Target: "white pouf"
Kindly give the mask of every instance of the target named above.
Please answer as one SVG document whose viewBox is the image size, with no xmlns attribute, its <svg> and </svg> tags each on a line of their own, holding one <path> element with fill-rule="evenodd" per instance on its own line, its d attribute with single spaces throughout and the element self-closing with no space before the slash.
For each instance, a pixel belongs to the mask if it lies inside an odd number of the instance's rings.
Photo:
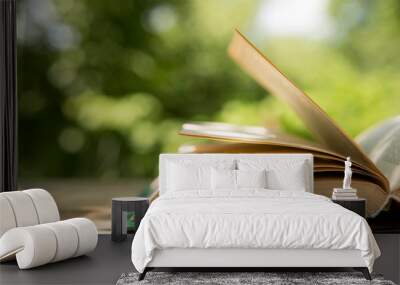
<svg viewBox="0 0 400 285">
<path fill-rule="evenodd" d="M 26 269 L 86 254 L 96 248 L 98 237 L 98 233 L 95 225 L 91 220 L 84 218 L 75 218 L 63 221 L 59 221 L 60 217 L 56 203 L 50 193 L 42 189 L 31 189 L 23 191 L 17 191 L 0 193 L 0 262 L 16 258 L 18 265 L 20 269 Z"/>
<path fill-rule="evenodd" d="M 39 266 L 45 264 L 83 255 L 91 251 L 96 247 L 98 238 L 97 234 L 97 230 L 93 222 L 84 218 L 74 218 L 74 219 L 26 227 L 20 227 L 14 228 L 6 232 L 0 239 L 0 258 L 9 259 L 12 255 L 16 255 L 17 262 L 20 269 L 26 269 Z"/>
</svg>

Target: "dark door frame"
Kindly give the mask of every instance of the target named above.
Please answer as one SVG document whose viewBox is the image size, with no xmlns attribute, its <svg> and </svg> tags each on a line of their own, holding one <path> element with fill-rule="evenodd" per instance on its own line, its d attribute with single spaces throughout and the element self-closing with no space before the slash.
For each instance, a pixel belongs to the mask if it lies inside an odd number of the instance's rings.
<svg viewBox="0 0 400 285">
<path fill-rule="evenodd" d="M 13 191 L 17 190 L 17 125 L 17 112 L 16 57 L 17 53 L 16 46 L 16 0 L 0 0 L 0 136 L 0 192 L 7 191 Z"/>
</svg>

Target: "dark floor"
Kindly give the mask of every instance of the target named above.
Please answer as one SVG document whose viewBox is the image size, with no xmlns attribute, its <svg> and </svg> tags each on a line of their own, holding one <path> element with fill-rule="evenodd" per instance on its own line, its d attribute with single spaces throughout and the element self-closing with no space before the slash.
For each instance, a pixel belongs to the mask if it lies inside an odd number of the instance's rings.
<svg viewBox="0 0 400 285">
<path fill-rule="evenodd" d="M 111 242 L 111 235 L 99 235 L 99 241 L 96 250 L 87 256 L 83 256 L 27 270 L 19 270 L 16 261 L 0 264 L 0 285 L 19 284 L 115 284 L 122 273 L 135 271 L 130 258 L 131 238 L 119 243 Z"/>
<path fill-rule="evenodd" d="M 122 242 L 111 242 L 111 235 L 99 235 L 99 241 L 96 250 L 87 256 L 83 256 L 27 270 L 19 270 L 16 261 L 0 264 L 0 285 L 27 284 L 115 284 L 122 273 L 135 271 L 130 258 L 132 237 Z M 398 252 L 400 244 L 398 235 L 379 234 L 375 236 L 382 252 L 382 256 L 377 261 L 374 268 L 375 273 L 383 274 L 386 279 L 398 282 L 399 278 L 398 267 Z M 354 269 L 348 268 L 285 268 L 281 269 L 275 268 L 271 268 L 264 271 L 310 271 L 314 272 L 319 271 L 351 271 Z M 193 271 L 193 268 L 167 269 L 158 269 L 164 271 Z M 194 270 L 197 271 L 208 271 L 211 269 L 205 268 Z M 223 271 L 229 271 L 237 269 L 220 269 Z M 252 271 L 249 267 L 245 271 Z M 214 268 L 211 271 L 219 271 Z M 261 269 L 255 269 L 256 272 Z"/>
</svg>

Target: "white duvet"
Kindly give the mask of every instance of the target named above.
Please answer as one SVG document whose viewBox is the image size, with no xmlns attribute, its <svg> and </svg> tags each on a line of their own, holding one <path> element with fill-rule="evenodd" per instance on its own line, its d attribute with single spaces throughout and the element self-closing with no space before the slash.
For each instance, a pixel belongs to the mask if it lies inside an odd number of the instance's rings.
<svg viewBox="0 0 400 285">
<path fill-rule="evenodd" d="M 151 260 L 155 249 L 176 248 L 249 248 L 332 249 L 359 249 L 367 266 L 371 272 L 374 261 L 381 253 L 366 221 L 358 215 L 335 204 L 325 197 L 305 192 L 254 190 L 235 193 L 223 194 L 219 197 L 211 196 L 205 196 L 199 197 L 197 193 L 185 192 L 185 196 L 169 194 L 165 194 L 152 203 L 141 223 L 134 238 L 132 246 L 132 261 L 136 269 L 141 273 Z"/>
</svg>

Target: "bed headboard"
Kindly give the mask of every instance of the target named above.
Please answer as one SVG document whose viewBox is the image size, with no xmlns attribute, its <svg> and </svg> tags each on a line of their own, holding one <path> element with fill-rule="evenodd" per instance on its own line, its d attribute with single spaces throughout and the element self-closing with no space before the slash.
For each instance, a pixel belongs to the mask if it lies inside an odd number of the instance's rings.
<svg viewBox="0 0 400 285">
<path fill-rule="evenodd" d="M 221 160 L 234 162 L 239 160 L 252 161 L 266 160 L 273 165 L 275 163 L 289 163 L 292 161 L 304 161 L 305 167 L 305 174 L 307 182 L 307 187 L 306 191 L 313 193 L 314 188 L 313 169 L 313 158 L 312 154 L 240 154 L 217 154 L 214 153 L 210 154 L 161 154 L 159 162 L 159 190 L 160 194 L 164 194 L 167 183 L 167 166 L 168 162 L 182 162 L 183 160 L 195 165 L 197 164 L 202 165 L 209 163 L 211 164 Z"/>
</svg>

